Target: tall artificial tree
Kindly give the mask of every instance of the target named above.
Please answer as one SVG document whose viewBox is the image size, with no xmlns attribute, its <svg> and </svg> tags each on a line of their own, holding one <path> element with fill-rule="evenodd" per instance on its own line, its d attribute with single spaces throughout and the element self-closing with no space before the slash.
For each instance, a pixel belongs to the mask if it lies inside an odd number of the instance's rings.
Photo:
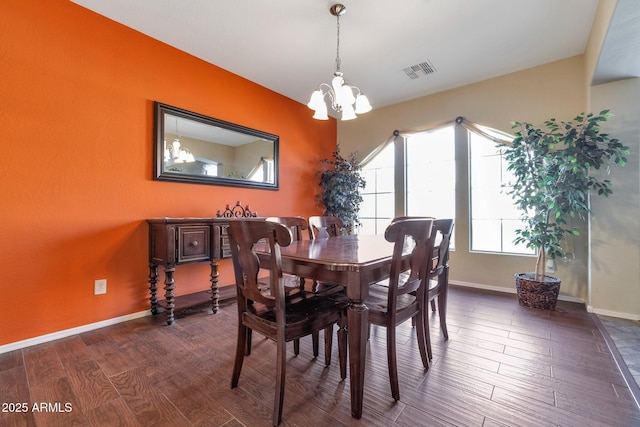
<svg viewBox="0 0 640 427">
<path fill-rule="evenodd" d="M 608 174 L 612 164 L 625 165 L 628 148 L 607 134 L 601 133 L 600 124 L 612 116 L 608 110 L 603 110 L 598 115 L 581 113 L 571 121 L 565 122 L 553 118 L 545 122 L 543 127 L 539 128 L 529 123 L 513 122 L 513 128 L 518 130 L 511 146 L 501 146 L 509 169 L 513 174 L 514 179 L 508 192 L 522 212 L 524 226 L 516 231 L 515 244 L 522 244 L 538 253 L 534 280 L 545 281 L 547 257 L 554 259 L 565 255 L 563 243 L 567 235 L 579 235 L 579 231 L 571 223 L 570 219 L 576 218 L 585 219 L 590 212 L 589 195 L 595 194 L 607 197 L 613 193 L 610 180 L 602 180 L 590 173 L 605 166 Z"/>
<path fill-rule="evenodd" d="M 319 203 L 325 208 L 324 215 L 338 217 L 344 222 L 347 233 L 352 233 L 355 227 L 360 224 L 358 217 L 362 197 L 361 192 L 365 186 L 365 182 L 361 172 L 361 167 L 356 159 L 357 153 L 352 153 L 346 158 L 342 156 L 339 144 L 332 154 L 332 159 L 322 159 L 321 163 L 326 166 L 315 173 L 320 176 L 319 184 L 322 190 L 316 197 Z"/>
</svg>

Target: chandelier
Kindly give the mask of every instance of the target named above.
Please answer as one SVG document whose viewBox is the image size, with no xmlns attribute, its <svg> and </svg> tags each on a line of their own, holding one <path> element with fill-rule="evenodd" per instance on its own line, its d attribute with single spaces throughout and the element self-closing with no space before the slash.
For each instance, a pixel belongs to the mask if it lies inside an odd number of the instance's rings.
<svg viewBox="0 0 640 427">
<path fill-rule="evenodd" d="M 342 113 L 341 120 L 351 120 L 356 118 L 358 114 L 363 114 L 371 110 L 372 108 L 366 96 L 362 94 L 359 88 L 349 85 L 344 82 L 343 75 L 341 71 L 340 48 L 340 16 L 346 12 L 346 6 L 339 4 L 334 4 L 330 9 L 330 13 L 337 18 L 337 51 L 336 55 L 334 76 L 330 85 L 326 83 L 321 83 L 317 90 L 312 93 L 310 100 L 307 106 L 315 112 L 312 118 L 320 120 L 328 120 L 326 99 L 328 98 L 331 108 L 338 113 Z"/>
<path fill-rule="evenodd" d="M 168 143 L 164 139 L 164 161 L 171 163 L 190 163 L 195 161 L 194 155 L 185 147 L 181 146 L 180 138 L 180 134 L 178 130 L 178 121 L 176 117 L 176 136 L 174 140 L 171 145 L 166 144 Z"/>
</svg>

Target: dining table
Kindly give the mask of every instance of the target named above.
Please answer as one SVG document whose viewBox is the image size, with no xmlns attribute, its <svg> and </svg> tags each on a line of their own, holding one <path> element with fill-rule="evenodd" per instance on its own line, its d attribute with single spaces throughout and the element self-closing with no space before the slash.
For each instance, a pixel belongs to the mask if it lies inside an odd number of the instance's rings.
<svg viewBox="0 0 640 427">
<path fill-rule="evenodd" d="M 282 272 L 319 281 L 345 285 L 349 305 L 347 312 L 348 349 L 351 408 L 352 417 L 360 419 L 362 415 L 364 387 L 366 350 L 368 333 L 368 309 L 364 302 L 369 294 L 369 288 L 371 284 L 389 277 L 393 248 L 393 243 L 389 242 L 381 235 L 354 234 L 321 239 L 294 241 L 289 245 L 281 248 Z M 261 262 L 269 262 L 270 254 L 255 250 Z"/>
</svg>

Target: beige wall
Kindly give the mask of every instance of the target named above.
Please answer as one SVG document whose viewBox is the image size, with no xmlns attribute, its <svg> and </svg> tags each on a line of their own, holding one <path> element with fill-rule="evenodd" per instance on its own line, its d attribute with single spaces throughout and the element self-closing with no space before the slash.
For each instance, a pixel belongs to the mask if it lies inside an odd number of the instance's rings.
<svg viewBox="0 0 640 427">
<path fill-rule="evenodd" d="M 471 121 L 505 131 L 510 131 L 510 122 L 516 120 L 540 123 L 549 118 L 568 119 L 585 108 L 585 97 L 582 83 L 584 79 L 583 56 L 576 56 L 571 58 L 470 85 L 382 108 L 377 108 L 353 121 L 338 122 L 338 140 L 345 153 L 357 150 L 361 159 L 375 147 L 387 140 L 395 129 L 402 130 L 430 126 L 446 121 L 452 121 L 458 116 L 462 116 Z"/>
<path fill-rule="evenodd" d="M 614 115 L 602 128 L 630 148 L 629 163 L 622 168 L 613 168 L 609 177 L 602 171 L 602 178 L 612 180 L 614 194 L 608 198 L 592 197 L 591 202 L 593 213 L 591 220 L 590 266 L 591 270 L 588 305 L 597 313 L 637 319 L 640 321 L 640 114 L 640 77 L 595 86 L 591 88 L 593 110 L 611 109 Z"/>
<path fill-rule="evenodd" d="M 562 120 L 570 119 L 585 109 L 584 71 L 583 56 L 577 56 L 530 69 L 387 107 L 375 109 L 353 121 L 338 123 L 338 141 L 345 153 L 358 151 L 360 160 L 377 146 L 387 140 L 395 129 L 402 130 L 427 127 L 462 116 L 473 122 L 509 132 L 511 120 L 527 121 L 539 124 L 552 117 Z M 451 258 L 451 280 L 507 290 L 515 289 L 513 274 L 534 269 L 534 258 L 513 256 L 473 253 L 468 252 L 468 207 L 465 194 L 458 194 L 456 233 L 456 249 Z M 575 243 L 576 260 L 569 263 L 559 263 L 558 275 L 563 281 L 561 294 L 583 300 L 587 299 L 587 255 L 586 238 L 579 238 Z M 457 182 L 468 182 L 467 170 L 459 169 L 457 173 Z"/>
<path fill-rule="evenodd" d="M 238 168 L 245 177 L 249 177 L 249 175 L 259 163 L 262 158 L 273 159 L 274 155 L 274 146 L 272 142 L 267 141 L 260 139 L 258 139 L 252 142 L 235 148 L 235 162 Z"/>
</svg>

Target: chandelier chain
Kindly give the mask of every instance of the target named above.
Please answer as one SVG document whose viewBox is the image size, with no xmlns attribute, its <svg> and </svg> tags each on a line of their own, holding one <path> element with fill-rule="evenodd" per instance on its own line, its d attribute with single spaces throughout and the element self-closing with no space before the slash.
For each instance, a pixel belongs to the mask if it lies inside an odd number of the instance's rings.
<svg viewBox="0 0 640 427">
<path fill-rule="evenodd" d="M 340 47 L 340 15 L 337 15 L 337 40 L 336 57 L 336 61 L 335 65 L 336 67 L 336 71 L 339 72 L 341 71 Z"/>
</svg>

